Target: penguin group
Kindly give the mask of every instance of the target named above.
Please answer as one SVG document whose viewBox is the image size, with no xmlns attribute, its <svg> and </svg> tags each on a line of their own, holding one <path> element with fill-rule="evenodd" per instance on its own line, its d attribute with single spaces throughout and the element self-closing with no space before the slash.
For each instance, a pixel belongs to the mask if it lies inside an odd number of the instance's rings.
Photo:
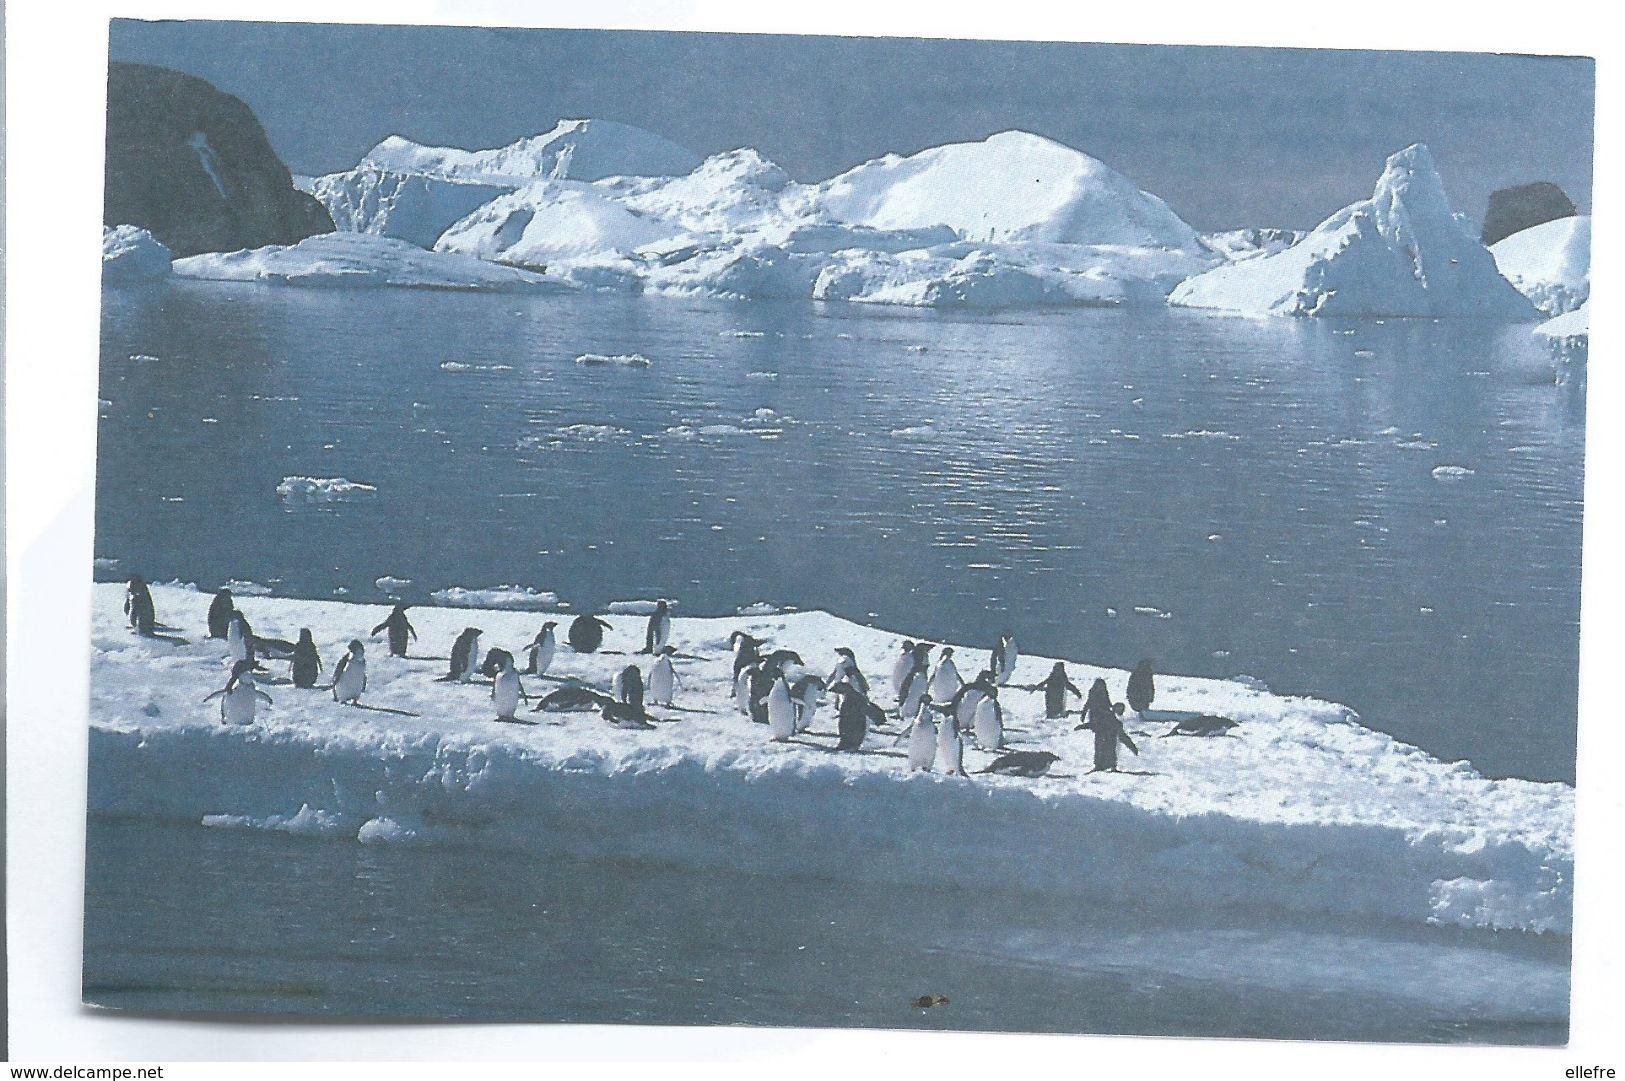
<svg viewBox="0 0 1625 1081">
<path fill-rule="evenodd" d="M 1078 720 L 1072 731 L 1089 733 L 1092 772 L 1118 772 L 1121 748 L 1139 756 L 1140 748 L 1124 724 L 1126 709 L 1142 720 L 1173 721 L 1165 736 L 1228 736 L 1238 723 L 1225 717 L 1191 713 L 1154 714 L 1155 676 L 1152 660 L 1141 660 L 1128 676 L 1123 702 L 1114 702 L 1105 678 L 1096 678 L 1084 693 L 1059 661 L 1037 683 L 1017 684 L 1013 679 L 1020 657 L 1013 634 L 1005 630 L 967 681 L 954 646 L 903 640 L 891 666 L 891 705 L 883 705 L 850 646 L 839 646 L 826 676 L 810 668 L 800 652 L 736 629 L 727 640 L 733 706 L 750 723 L 763 725 L 771 743 L 798 743 L 837 753 L 863 753 L 874 735 L 888 738 L 908 771 L 967 777 L 967 749 L 983 756 L 977 773 L 1039 778 L 1061 759 L 1053 751 L 1021 748 L 1023 729 L 1008 724 L 1006 699 L 1015 692 L 1042 694 L 1042 721 Z M 434 682 L 488 686 L 492 718 L 499 723 L 535 725 L 529 714 L 592 713 L 617 730 L 646 731 L 672 719 L 682 685 L 669 601 L 661 600 L 648 615 L 639 656 L 649 660 L 620 667 L 606 687 L 550 674 L 560 649 L 558 621 L 546 620 L 528 643 L 517 647 L 525 659 L 521 669 L 508 648 L 482 649 L 485 631 L 467 626 L 452 641 L 446 670 Z M 328 683 L 317 685 L 326 667 L 308 627 L 293 642 L 257 634 L 229 589 L 215 593 L 206 616 L 208 638 L 224 641 L 229 678 L 203 701 L 218 701 L 221 722 L 246 726 L 274 702 L 260 684 L 282 682 L 299 690 L 326 689 L 336 705 L 404 713 L 361 703 L 368 689 L 368 649 L 362 637 L 353 638 L 332 664 Z M 407 652 L 418 636 L 404 604 L 397 604 L 366 636 L 386 636 L 389 662 L 416 660 Z M 123 607 L 133 633 L 163 638 L 149 587 L 139 576 L 130 576 Z M 599 654 L 612 624 L 594 615 L 580 615 L 567 624 L 563 639 L 576 654 Z M 835 745 L 807 739 L 827 699 L 833 701 Z M 551 692 L 532 695 L 524 678 L 557 682 Z M 288 661 L 287 680 L 271 677 L 266 661 Z"/>
</svg>

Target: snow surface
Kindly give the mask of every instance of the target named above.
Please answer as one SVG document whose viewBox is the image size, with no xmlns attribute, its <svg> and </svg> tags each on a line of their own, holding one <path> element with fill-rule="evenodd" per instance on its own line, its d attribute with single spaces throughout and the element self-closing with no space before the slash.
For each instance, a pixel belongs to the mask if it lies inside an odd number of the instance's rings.
<svg viewBox="0 0 1625 1081">
<path fill-rule="evenodd" d="M 496 723 L 485 686 L 435 682 L 454 636 L 470 623 L 484 630 L 482 644 L 517 651 L 540 629 L 537 614 L 420 607 L 410 613 L 421 640 L 408 660 L 371 644 L 364 708 L 338 707 L 327 692 L 262 681 L 276 702 L 249 727 L 226 727 L 201 699 L 226 681 L 225 645 L 203 638 L 209 595 L 153 586 L 159 621 L 181 628 L 186 644 L 133 637 L 121 609 L 122 585 L 94 586 L 89 808 L 100 815 L 142 815 L 376 843 L 480 844 L 586 856 L 963 887 L 977 882 L 1134 906 L 1239 910 L 1568 933 L 1572 900 L 1572 787 L 1557 783 L 1488 779 L 1361 726 L 1347 708 L 1308 698 L 1277 697 L 1236 682 L 1159 675 L 1157 709 L 1214 712 L 1241 722 L 1231 738 L 1161 737 L 1168 720 L 1127 716 L 1142 755 L 1124 755 L 1125 774 L 1089 774 L 1091 738 L 1069 720 L 1044 721 L 1038 693 L 1004 691 L 1009 744 L 1061 755 L 1051 775 L 1040 779 L 906 773 L 894 723 L 855 754 L 833 754 L 833 711 L 827 703 L 795 742 L 774 743 L 730 703 L 728 633 L 739 628 L 799 652 L 820 675 L 833 666 L 835 646 L 850 645 L 882 701 L 901 636 L 817 612 L 673 620 L 680 690 L 652 731 L 616 730 L 593 714 L 520 714 L 536 726 Z M 330 665 L 348 641 L 383 619 L 388 606 L 250 597 L 240 603 L 259 634 L 291 639 L 308 626 Z M 604 652 L 582 656 L 561 645 L 549 675 L 579 677 L 603 689 L 643 643 L 643 618 L 611 616 Z M 1121 698 L 1127 673 L 1068 661 L 1075 683 L 1103 676 Z M 1053 661 L 1024 655 L 1015 682 L 1037 682 Z M 993 755 L 967 746 L 966 768 L 980 770 Z M 552 679 L 525 678 L 533 696 L 556 688 Z M 981 652 L 959 646 L 967 671 Z"/>
<path fill-rule="evenodd" d="M 1296 244 L 1279 253 L 1227 264 L 1189 279 L 1173 290 L 1168 302 L 1180 306 L 1229 310 L 1248 314 L 1424 317 L 1467 316 L 1515 320 L 1534 317 L 1532 306 L 1501 276 L 1490 253 L 1452 212 L 1427 147 L 1417 143 L 1389 157 L 1371 198 L 1352 204 L 1328 218 Z"/>
<path fill-rule="evenodd" d="M 364 156 L 362 165 L 397 173 L 413 174 L 513 187 L 541 179 L 597 180 L 613 176 L 655 176 L 684 174 L 701 164 L 696 154 L 658 135 L 631 125 L 600 119 L 561 119 L 551 131 L 522 139 L 499 148 L 471 151 L 450 147 L 425 146 L 399 136 L 387 137 Z"/>
<path fill-rule="evenodd" d="M 1575 309 L 1542 323 L 1534 329 L 1533 333 L 1540 337 L 1557 341 L 1588 341 L 1589 329 L 1589 302 L 1588 300 Z"/>
<path fill-rule="evenodd" d="M 1496 243 L 1490 250 L 1501 273 L 1543 313 L 1554 317 L 1572 311 L 1589 299 L 1590 216 L 1580 215 L 1547 222 L 1516 233 Z"/>
<path fill-rule="evenodd" d="M 171 272 L 172 256 L 170 250 L 147 231 L 132 225 L 121 225 L 114 227 L 103 227 L 102 276 L 106 284 L 128 284 L 167 277 Z"/>
<path fill-rule="evenodd" d="M 405 241 L 361 233 L 332 233 L 313 236 L 290 246 L 277 245 L 226 253 L 206 253 L 174 261 L 173 272 L 178 277 L 212 280 L 258 282 L 283 285 L 347 288 L 393 286 L 499 291 L 541 291 L 570 289 L 567 283 L 519 268 L 502 266 L 467 256 L 426 251 Z"/>
<path fill-rule="evenodd" d="M 1201 234 L 1200 238 L 1203 244 L 1234 262 L 1278 253 L 1298 243 L 1308 234 L 1304 231 L 1277 227 L 1255 227 Z"/>
</svg>

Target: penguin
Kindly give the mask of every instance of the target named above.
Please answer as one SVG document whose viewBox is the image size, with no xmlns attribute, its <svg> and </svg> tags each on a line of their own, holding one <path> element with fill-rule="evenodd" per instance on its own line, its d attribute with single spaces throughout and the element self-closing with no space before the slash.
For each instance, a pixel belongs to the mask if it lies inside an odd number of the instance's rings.
<svg viewBox="0 0 1625 1081">
<path fill-rule="evenodd" d="M 529 701 L 529 697 L 524 690 L 519 674 L 515 669 L 512 655 L 506 651 L 493 651 L 496 657 L 491 698 L 498 721 L 510 722 L 515 720 L 515 713 L 521 700 Z"/>
<path fill-rule="evenodd" d="M 994 674 L 994 680 L 998 686 L 1007 686 L 1013 676 L 1019 654 L 1014 637 L 1008 630 L 1000 635 L 998 644 L 990 659 L 990 667 Z"/>
<path fill-rule="evenodd" d="M 625 704 L 610 701 L 604 704 L 601 710 L 601 716 L 612 725 L 617 728 L 633 730 L 651 730 L 655 727 L 641 711 Z"/>
<path fill-rule="evenodd" d="M 542 697 L 530 712 L 588 712 L 601 711 L 605 706 L 618 705 L 612 697 L 579 683 L 573 683 Z"/>
<path fill-rule="evenodd" d="M 745 632 L 736 630 L 730 635 L 729 644 L 733 657 L 733 675 L 736 681 L 743 670 L 759 659 L 759 650 L 763 642 Z"/>
<path fill-rule="evenodd" d="M 642 673 L 636 665 L 628 665 L 614 678 L 613 691 L 616 699 L 621 703 L 632 708 L 640 714 L 644 712 L 644 687 Z"/>
<path fill-rule="evenodd" d="M 978 747 L 982 750 L 992 752 L 1000 750 L 1004 745 L 1004 728 L 1002 706 L 995 693 L 983 696 L 975 709 L 973 734 Z"/>
<path fill-rule="evenodd" d="M 914 664 L 914 654 L 915 644 L 909 640 L 904 640 L 901 646 L 901 651 L 893 665 L 891 676 L 892 686 L 900 699 L 902 695 L 903 685 Z"/>
<path fill-rule="evenodd" d="M 948 702 L 956 695 L 964 682 L 957 670 L 953 657 L 954 650 L 950 647 L 944 646 L 941 651 L 939 662 L 928 683 L 928 692 L 935 701 Z"/>
<path fill-rule="evenodd" d="M 293 653 L 291 672 L 292 682 L 296 688 L 306 689 L 313 688 L 322 669 L 322 663 L 309 628 L 302 628 Z"/>
<path fill-rule="evenodd" d="M 547 621 L 537 634 L 530 645 L 526 647 L 527 663 L 525 673 L 540 676 L 547 672 L 556 651 L 556 642 L 554 629 L 557 625 L 556 621 Z"/>
<path fill-rule="evenodd" d="M 672 623 L 667 600 L 658 600 L 655 611 L 650 616 L 647 624 L 645 645 L 641 652 L 647 654 L 658 654 L 669 641 Z"/>
<path fill-rule="evenodd" d="M 754 723 L 769 724 L 770 720 L 768 708 L 768 700 L 776 681 L 783 677 L 764 662 L 760 661 L 749 669 L 748 697 L 750 718 Z"/>
<path fill-rule="evenodd" d="M 779 674 L 774 679 L 767 697 L 766 709 L 768 722 L 771 728 L 773 742 L 787 742 L 797 731 L 797 709 L 788 683 L 783 675 Z"/>
<path fill-rule="evenodd" d="M 932 703 L 927 695 L 919 698 L 919 706 L 909 733 L 908 756 L 908 767 L 910 771 L 930 771 L 936 754 L 937 738 L 937 727 L 930 715 Z"/>
<path fill-rule="evenodd" d="M 948 713 L 943 718 L 938 728 L 935 755 L 935 772 L 951 776 L 964 776 L 963 764 L 964 746 L 957 723 L 952 713 Z"/>
<path fill-rule="evenodd" d="M 837 722 L 838 742 L 836 750 L 844 752 L 860 750 L 867 735 L 868 721 L 868 699 L 851 683 L 841 682 L 832 685 L 831 691 L 837 698 Z"/>
<path fill-rule="evenodd" d="M 478 663 L 478 642 L 482 633 L 478 628 L 467 627 L 455 638 L 450 654 L 449 670 L 446 676 L 437 678 L 437 682 L 470 682 Z"/>
<path fill-rule="evenodd" d="M 994 678 L 990 670 L 984 670 L 972 681 L 964 685 L 949 703 L 950 707 L 962 733 L 973 731 L 976 710 L 981 701 L 995 692 Z"/>
<path fill-rule="evenodd" d="M 1068 678 L 1063 662 L 1057 661 L 1044 681 L 1026 688 L 1030 690 L 1042 690 L 1045 695 L 1045 716 L 1049 719 L 1064 717 L 1067 711 L 1067 692 L 1079 697 L 1083 697 L 1082 692 Z"/>
<path fill-rule="evenodd" d="M 233 662 L 247 661 L 251 668 L 259 667 L 255 656 L 254 639 L 252 629 L 244 615 L 239 611 L 234 611 L 227 630 L 228 655 Z"/>
<path fill-rule="evenodd" d="M 135 634 L 144 637 L 154 637 L 156 629 L 155 609 L 149 588 L 140 575 L 132 575 L 128 580 L 124 608 L 129 620 L 129 624 Z"/>
<path fill-rule="evenodd" d="M 371 630 L 370 635 L 375 637 L 381 632 L 387 630 L 389 646 L 391 656 L 403 657 L 407 655 L 408 637 L 415 640 L 417 635 L 406 614 L 407 606 L 403 604 L 396 604 L 387 618 Z"/>
<path fill-rule="evenodd" d="M 507 664 L 512 665 L 513 657 L 509 651 L 494 647 L 488 650 L 478 669 L 479 674 L 492 679 L 500 670 L 505 659 Z"/>
<path fill-rule="evenodd" d="M 270 696 L 257 688 L 252 669 L 252 662 L 245 659 L 236 661 L 226 684 L 221 690 L 211 693 L 203 699 L 204 704 L 216 698 L 221 698 L 220 710 L 222 723 L 233 725 L 252 725 L 255 721 L 257 703 L 262 700 L 268 707 L 273 704 Z"/>
<path fill-rule="evenodd" d="M 921 703 L 926 696 L 928 679 L 925 670 L 915 666 L 904 679 L 900 693 L 898 710 L 900 719 L 905 719 L 919 712 Z"/>
<path fill-rule="evenodd" d="M 1144 658 L 1137 663 L 1130 675 L 1126 690 L 1127 704 L 1138 714 L 1143 714 L 1150 708 L 1155 696 L 1155 688 L 1152 658 Z"/>
<path fill-rule="evenodd" d="M 1105 680 L 1097 678 L 1092 685 L 1083 710 L 1084 719 L 1074 730 L 1092 729 L 1094 737 L 1094 760 L 1091 772 L 1117 772 L 1117 746 L 1120 742 L 1138 756 L 1138 748 L 1123 728 L 1121 721 L 1122 704 L 1112 704 Z"/>
<path fill-rule="evenodd" d="M 747 716 L 751 714 L 750 688 L 754 665 L 737 672 L 735 677 L 733 691 L 733 700 L 739 712 Z"/>
<path fill-rule="evenodd" d="M 234 599 L 229 589 L 223 587 L 215 595 L 208 610 L 207 621 L 210 638 L 227 638 L 232 615 L 235 611 Z"/>
<path fill-rule="evenodd" d="M 1015 751 L 1000 756 L 986 767 L 978 772 L 984 774 L 996 774 L 1027 777 L 1037 777 L 1045 775 L 1052 765 L 1060 759 L 1058 755 L 1047 751 Z"/>
<path fill-rule="evenodd" d="M 1212 715 L 1199 715 L 1178 720 L 1164 736 L 1190 736 L 1207 737 L 1228 735 L 1231 729 L 1238 727 L 1240 723 L 1231 719 Z"/>
<path fill-rule="evenodd" d="M 794 651 L 786 649 L 777 649 L 761 658 L 770 670 L 789 676 L 792 667 L 803 667 L 803 661 L 799 654 Z"/>
<path fill-rule="evenodd" d="M 338 660 L 333 673 L 332 696 L 338 704 L 357 704 L 366 686 L 367 678 L 364 645 L 358 638 L 349 642 L 348 651 Z"/>
<path fill-rule="evenodd" d="M 650 701 L 657 705 L 670 707 L 672 703 L 677 679 L 671 659 L 677 648 L 668 644 L 658 650 L 658 657 L 651 668 L 648 680 L 648 694 Z"/>
<path fill-rule="evenodd" d="M 274 638 L 255 635 L 253 640 L 255 655 L 278 660 L 292 660 L 296 648 L 296 644 L 283 639 Z"/>
<path fill-rule="evenodd" d="M 804 675 L 790 685 L 790 690 L 796 709 L 795 732 L 800 733 L 810 729 L 818 706 L 822 701 L 827 683 L 820 677 L 811 675 Z"/>
<path fill-rule="evenodd" d="M 838 658 L 834 669 L 825 680 L 826 687 L 833 688 L 837 683 L 846 682 L 866 698 L 869 694 L 869 683 L 859 668 L 852 650 L 846 647 L 839 647 L 834 650 Z"/>
<path fill-rule="evenodd" d="M 584 614 L 577 617 L 570 625 L 567 637 L 572 649 L 578 653 L 592 653 L 598 650 L 602 644 L 605 630 L 613 629 L 609 623 L 595 616 Z"/>
</svg>

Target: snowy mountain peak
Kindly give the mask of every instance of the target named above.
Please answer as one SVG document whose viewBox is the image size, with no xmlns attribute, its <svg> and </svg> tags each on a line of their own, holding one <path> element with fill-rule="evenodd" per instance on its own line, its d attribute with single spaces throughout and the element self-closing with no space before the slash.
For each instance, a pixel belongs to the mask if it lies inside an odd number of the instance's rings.
<svg viewBox="0 0 1625 1081">
<path fill-rule="evenodd" d="M 693 176 L 722 183 L 745 184 L 768 191 L 780 191 L 791 183 L 790 174 L 752 148 L 743 147 L 713 155 L 705 160 L 694 172 Z"/>
<path fill-rule="evenodd" d="M 540 179 L 598 180 L 610 176 L 673 176 L 685 174 L 701 163 L 698 155 L 647 130 L 612 121 L 593 119 L 565 119 L 545 133 L 525 137 L 505 146 L 477 151 L 423 145 L 395 134 L 386 138 L 364 156 L 359 168 L 515 187 Z"/>
</svg>

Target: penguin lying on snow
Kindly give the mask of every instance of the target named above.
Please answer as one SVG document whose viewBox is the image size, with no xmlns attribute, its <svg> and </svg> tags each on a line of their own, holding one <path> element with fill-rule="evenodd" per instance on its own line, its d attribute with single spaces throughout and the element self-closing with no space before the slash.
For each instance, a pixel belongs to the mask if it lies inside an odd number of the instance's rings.
<svg viewBox="0 0 1625 1081">
<path fill-rule="evenodd" d="M 571 684 L 543 696 L 530 712 L 594 712 L 610 705 L 618 705 L 612 697 L 583 684 Z"/>
<path fill-rule="evenodd" d="M 655 728 L 642 709 L 631 705 L 611 701 L 605 703 L 600 711 L 602 717 L 616 728 L 636 730 L 651 730 Z"/>
<path fill-rule="evenodd" d="M 1239 726 L 1239 722 L 1214 715 L 1201 715 L 1179 720 L 1164 736 L 1172 736 L 1177 735 L 1202 737 L 1225 736 L 1229 734 L 1230 730 Z"/>
<path fill-rule="evenodd" d="M 1005 754 L 996 759 L 986 767 L 978 772 L 1031 778 L 1043 776 L 1055 762 L 1060 760 L 1059 756 L 1047 751 L 1018 751 Z"/>
</svg>

